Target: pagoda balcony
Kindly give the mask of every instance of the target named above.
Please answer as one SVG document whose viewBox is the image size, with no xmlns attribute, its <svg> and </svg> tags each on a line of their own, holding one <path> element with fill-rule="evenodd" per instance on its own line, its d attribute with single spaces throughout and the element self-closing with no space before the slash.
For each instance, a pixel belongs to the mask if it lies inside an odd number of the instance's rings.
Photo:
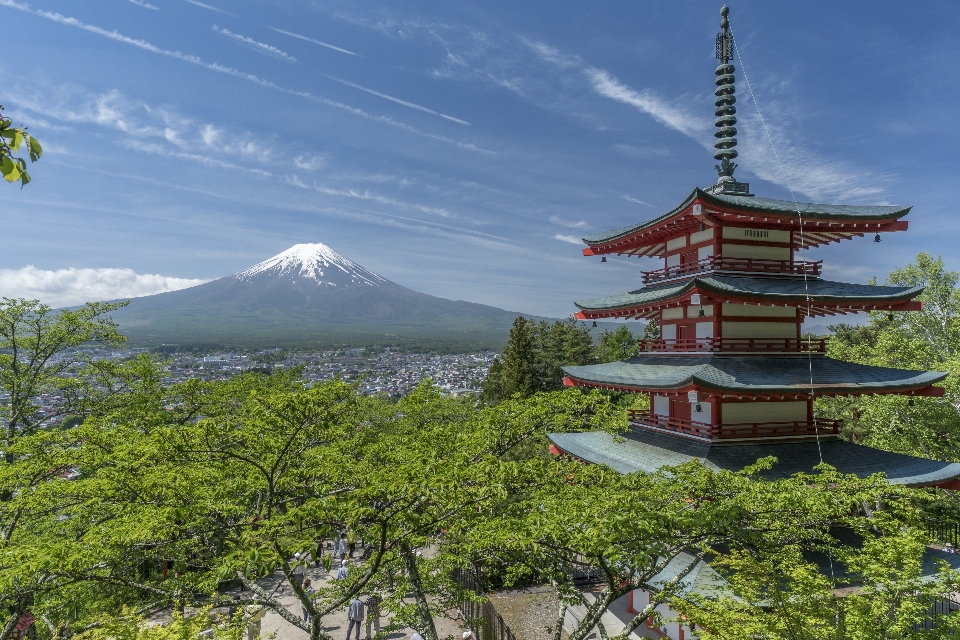
<svg viewBox="0 0 960 640">
<path fill-rule="evenodd" d="M 697 338 L 693 339 L 651 340 L 641 339 L 637 341 L 640 353 L 715 353 L 719 352 L 732 353 L 763 353 L 770 354 L 793 353 L 826 353 L 827 339 L 763 338 Z"/>
<path fill-rule="evenodd" d="M 717 256 L 713 256 L 694 262 L 671 266 L 652 271 L 642 272 L 643 284 L 649 284 L 671 279 L 694 275 L 706 272 L 719 272 L 784 275 L 804 275 L 818 277 L 821 271 L 822 261 L 799 261 L 740 258 Z"/>
<path fill-rule="evenodd" d="M 630 422 L 635 427 L 650 430 L 670 433 L 706 441 L 765 438 L 783 438 L 837 436 L 840 432 L 840 421 L 819 419 L 815 422 L 809 421 L 719 424 L 710 424 L 679 418 L 656 415 L 644 410 L 629 410 Z"/>
</svg>

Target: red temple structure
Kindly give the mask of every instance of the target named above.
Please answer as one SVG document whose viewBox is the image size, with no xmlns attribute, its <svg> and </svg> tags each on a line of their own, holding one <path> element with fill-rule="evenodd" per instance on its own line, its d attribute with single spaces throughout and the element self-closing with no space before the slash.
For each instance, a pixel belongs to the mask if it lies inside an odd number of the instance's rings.
<svg viewBox="0 0 960 640">
<path fill-rule="evenodd" d="M 800 333 L 805 318 L 868 311 L 899 313 L 921 310 L 920 288 L 877 286 L 828 281 L 821 278 L 821 262 L 798 260 L 798 250 L 865 236 L 880 242 L 880 234 L 906 230 L 910 206 L 854 206 L 799 203 L 758 197 L 733 177 L 736 166 L 736 103 L 732 44 L 725 7 L 717 41 L 715 158 L 719 179 L 712 187 L 695 189 L 676 208 L 655 219 L 583 238 L 585 256 L 643 256 L 663 258 L 662 267 L 642 274 L 642 289 L 578 302 L 576 319 L 642 318 L 659 322 L 660 340 L 640 340 L 640 355 L 630 360 L 596 365 L 565 367 L 565 384 L 648 394 L 650 412 L 632 411 L 630 431 L 620 440 L 603 433 L 551 434 L 554 449 L 586 461 L 606 464 L 621 472 L 649 471 L 695 459 L 715 468 L 740 469 L 768 455 L 780 460 L 765 476 L 782 477 L 800 471 L 810 472 L 821 460 L 844 472 L 864 476 L 883 471 L 890 482 L 912 486 L 942 485 L 960 476 L 960 464 L 934 461 L 872 449 L 840 439 L 840 423 L 815 417 L 815 397 L 884 394 L 940 397 L 944 390 L 936 385 L 948 374 L 867 366 L 827 358 L 824 340 L 807 340 Z"/>
</svg>

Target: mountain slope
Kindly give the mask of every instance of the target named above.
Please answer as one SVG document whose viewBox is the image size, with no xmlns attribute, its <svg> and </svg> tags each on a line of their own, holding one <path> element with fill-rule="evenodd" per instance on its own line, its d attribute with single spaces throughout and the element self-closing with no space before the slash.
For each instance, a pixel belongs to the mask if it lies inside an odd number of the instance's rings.
<svg viewBox="0 0 960 640">
<path fill-rule="evenodd" d="M 299 244 L 280 254 L 238 273 L 187 289 L 133 299 L 129 306 L 112 314 L 132 343 L 147 346 L 174 343 L 186 346 L 260 347 L 293 346 L 321 348 L 341 345 L 362 346 L 375 344 L 448 350 L 498 348 L 505 342 L 512 321 L 519 314 L 484 305 L 444 299 L 414 291 L 385 279 L 320 244 Z"/>
</svg>

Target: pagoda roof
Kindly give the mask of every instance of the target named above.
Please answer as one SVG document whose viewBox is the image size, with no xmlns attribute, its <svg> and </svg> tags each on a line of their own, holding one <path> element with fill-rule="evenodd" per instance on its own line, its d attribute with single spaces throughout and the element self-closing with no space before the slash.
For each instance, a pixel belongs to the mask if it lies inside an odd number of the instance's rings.
<svg viewBox="0 0 960 640">
<path fill-rule="evenodd" d="M 712 470 L 738 471 L 764 457 L 773 456 L 779 460 L 770 469 L 759 472 L 760 476 L 770 480 L 786 478 L 798 472 L 812 473 L 821 460 L 842 472 L 863 478 L 883 472 L 891 484 L 915 487 L 936 485 L 960 477 L 960 463 L 942 462 L 879 450 L 840 440 L 794 442 L 717 444 L 696 441 L 640 429 L 634 429 L 617 437 L 605 432 L 591 432 L 548 434 L 550 441 L 563 452 L 588 462 L 606 465 L 618 472 L 626 474 L 638 471 L 652 473 L 665 466 L 676 466 L 696 459 Z"/>
<path fill-rule="evenodd" d="M 947 377 L 947 373 L 897 369 L 853 363 L 820 356 L 797 356 L 655 355 L 642 355 L 629 360 L 593 365 L 561 367 L 569 379 L 568 384 L 611 388 L 628 391 L 690 390 L 695 389 L 714 391 L 716 395 L 752 395 L 807 394 L 812 389 L 818 395 L 837 395 L 883 393 L 901 393 L 925 389 Z M 928 392 L 937 395 L 938 390 Z"/>
<path fill-rule="evenodd" d="M 796 247 L 809 247 L 869 233 L 906 230 L 907 222 L 896 222 L 911 210 L 912 206 L 872 206 L 805 203 L 749 196 L 715 194 L 696 188 L 679 206 L 656 218 L 643 222 L 583 237 L 583 242 L 590 246 L 582 251 L 586 256 L 610 253 L 640 255 L 659 255 L 665 240 L 697 229 L 702 222 L 711 225 L 745 225 L 762 228 L 799 230 L 802 217 L 805 238 L 795 237 Z M 704 205 L 699 215 L 694 214 L 694 203 Z"/>
<path fill-rule="evenodd" d="M 844 283 L 811 278 L 756 277 L 723 275 L 709 275 L 690 279 L 683 282 L 648 287 L 625 293 L 574 302 L 583 311 L 576 317 L 583 319 L 623 316 L 643 316 L 665 307 L 685 301 L 694 293 L 706 294 L 708 299 L 702 298 L 703 305 L 718 302 L 761 302 L 778 306 L 787 303 L 803 305 L 799 310 L 805 316 L 807 299 L 811 304 L 811 315 L 830 313 L 829 307 L 844 307 L 832 313 L 878 308 L 887 309 L 894 305 L 908 302 L 923 291 L 923 287 L 897 287 Z"/>
</svg>

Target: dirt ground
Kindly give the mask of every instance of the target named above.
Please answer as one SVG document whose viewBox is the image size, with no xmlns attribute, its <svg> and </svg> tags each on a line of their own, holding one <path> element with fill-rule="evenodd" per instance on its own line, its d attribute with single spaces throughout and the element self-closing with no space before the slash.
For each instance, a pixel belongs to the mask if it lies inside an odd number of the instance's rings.
<svg viewBox="0 0 960 640">
<path fill-rule="evenodd" d="M 530 587 L 532 588 L 487 593 L 488 597 L 518 640 L 551 640 L 553 636 L 551 630 L 555 624 L 559 604 L 553 587 Z M 561 638 L 565 640 L 568 635 L 564 632 Z"/>
</svg>

